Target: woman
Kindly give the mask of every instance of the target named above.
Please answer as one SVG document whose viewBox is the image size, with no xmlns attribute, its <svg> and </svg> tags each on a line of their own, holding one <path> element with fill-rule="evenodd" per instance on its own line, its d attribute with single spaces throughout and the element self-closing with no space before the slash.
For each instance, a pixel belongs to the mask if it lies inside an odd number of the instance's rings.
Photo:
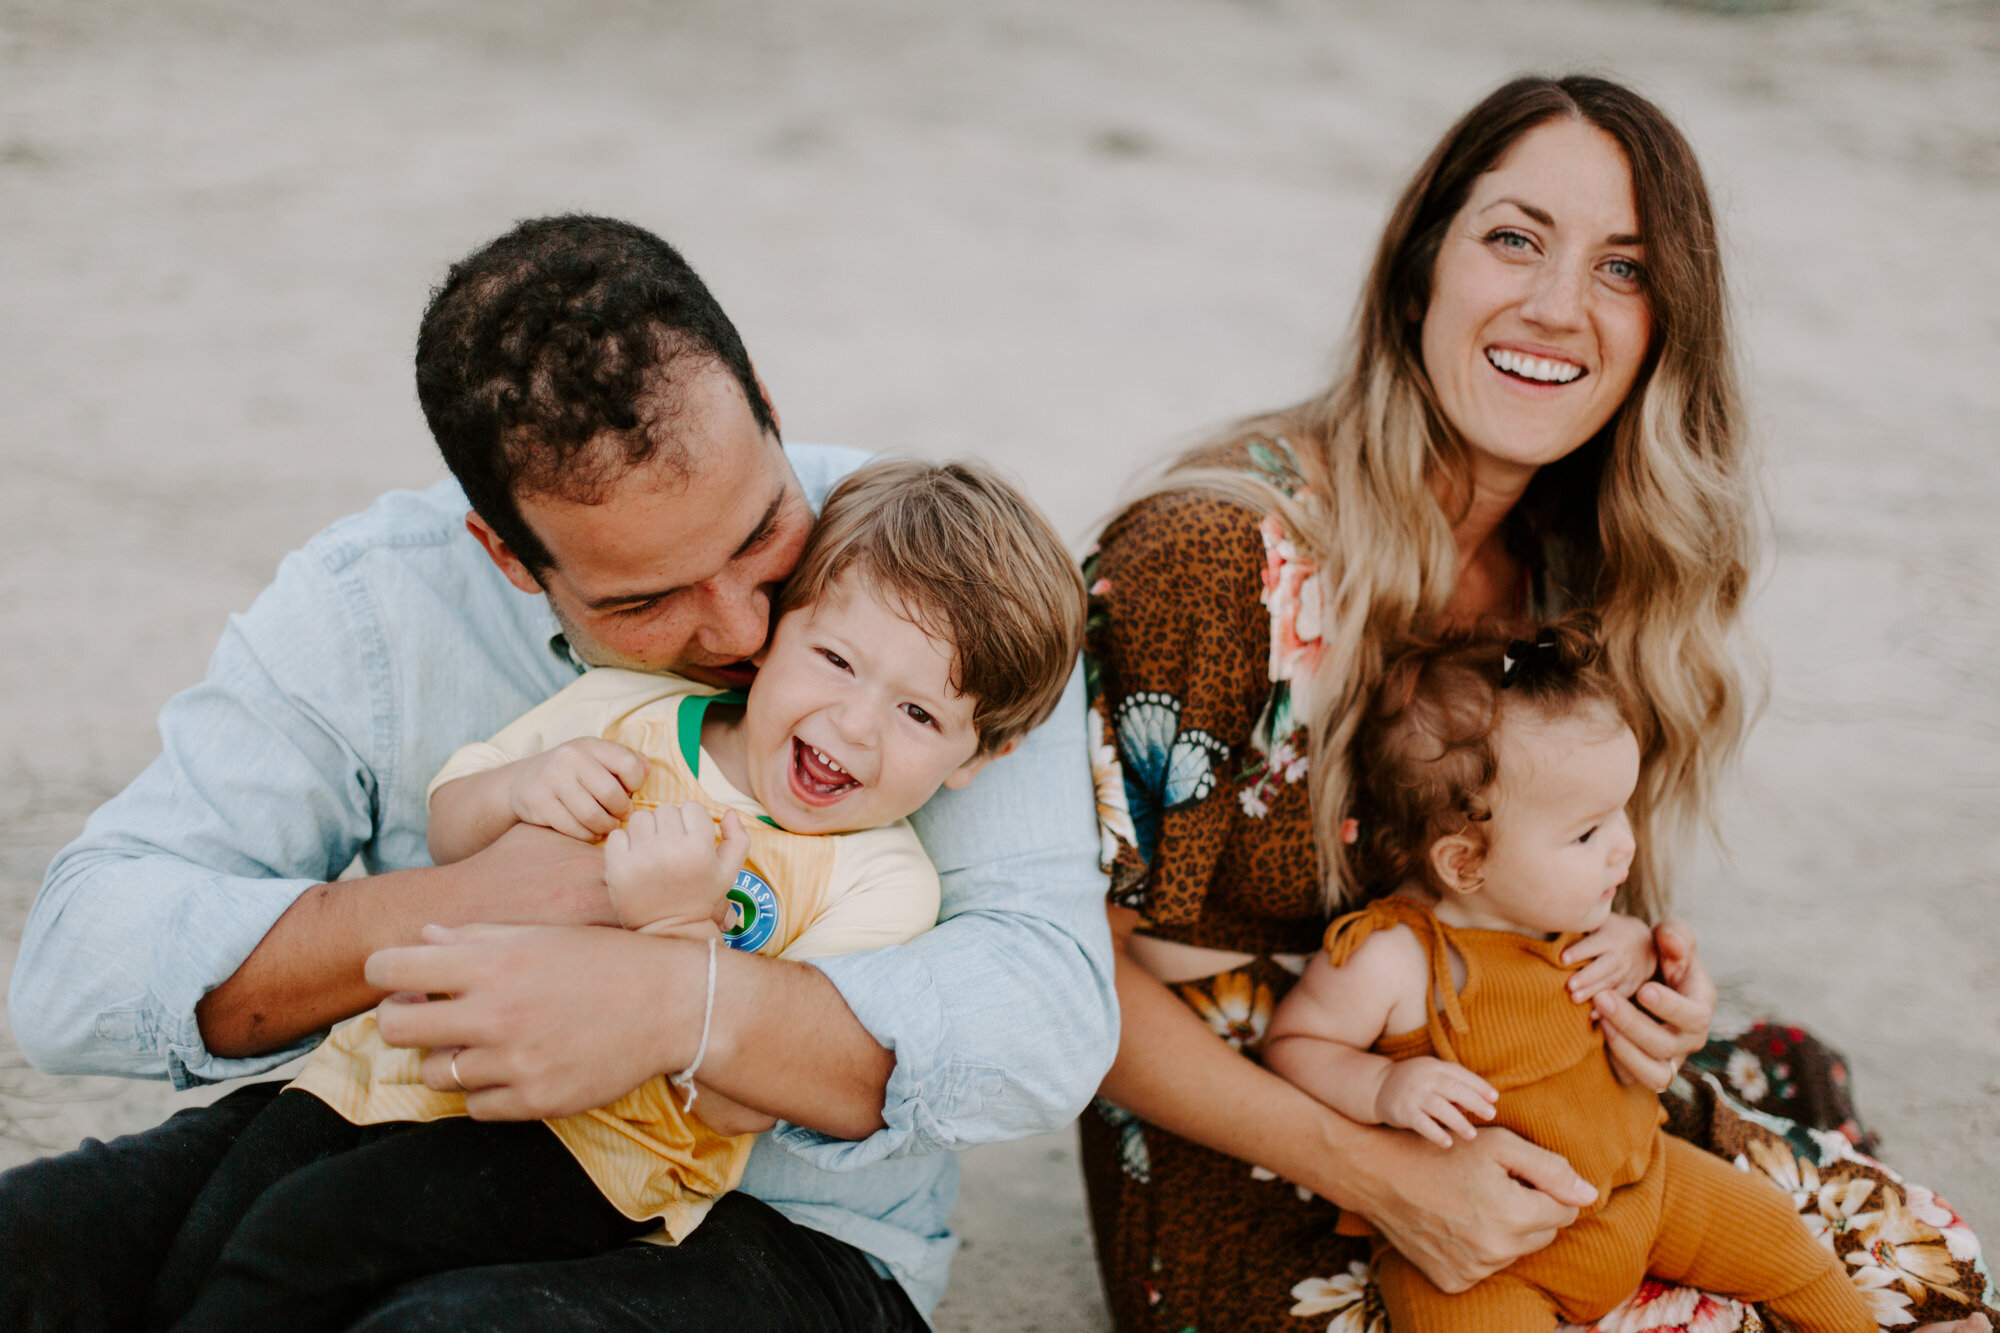
<svg viewBox="0 0 2000 1333">
<path fill-rule="evenodd" d="M 1445 1152 L 1404 1133 L 1350 1124 L 1256 1063 L 1263 1025 L 1351 881 L 1342 840 L 1350 778 L 1339 760 L 1387 646 L 1413 629 L 1519 619 L 1579 604 L 1595 610 L 1645 758 L 1632 815 L 1642 851 L 1626 887 L 1625 910 L 1652 916 L 1665 899 L 1671 852 L 1706 814 L 1750 712 L 1729 645 L 1754 559 L 1752 507 L 1712 212 L 1692 150 L 1655 106 L 1609 81 L 1521 78 L 1494 92 L 1451 129 L 1402 194 L 1381 241 L 1339 378 L 1323 395 L 1244 424 L 1182 460 L 1162 486 L 1111 523 L 1093 560 L 1091 651 L 1107 761 L 1104 802 L 1125 1030 L 1118 1059 L 1082 1131 L 1099 1258 L 1118 1329 L 1214 1332 L 1372 1326 L 1363 1244 L 1332 1235 L 1335 1206 L 1357 1210 L 1443 1287 L 1460 1288 L 1548 1241 L 1592 1195 L 1560 1158 L 1498 1131 Z M 1926 1191 L 1898 1186 L 1857 1156 L 1840 1065 L 1809 1039 L 1765 1028 L 1703 1051 L 1715 994 L 1684 927 L 1656 932 L 1662 974 L 1633 997 L 1595 1000 L 1613 1057 L 1633 1080 L 1668 1089 L 1673 1131 L 1771 1172 L 1838 1241 L 1882 1319 L 1898 1324 L 1960 1317 L 1988 1299 L 1970 1232 Z M 1810 1128 L 1737 1116 L 1709 1079 L 1675 1077 L 1697 1052 L 1739 1094 Z M 1734 1326 L 1687 1304 L 1672 1322 Z"/>
</svg>

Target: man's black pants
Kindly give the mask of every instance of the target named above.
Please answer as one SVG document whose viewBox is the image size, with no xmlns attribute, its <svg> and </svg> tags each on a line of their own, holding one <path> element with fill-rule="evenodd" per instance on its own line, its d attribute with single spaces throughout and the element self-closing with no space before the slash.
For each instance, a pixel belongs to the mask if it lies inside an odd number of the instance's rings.
<svg viewBox="0 0 2000 1333">
<path fill-rule="evenodd" d="M 732 1194 L 678 1247 L 620 1243 L 642 1230 L 604 1202 L 558 1140 L 541 1125 L 448 1120 L 420 1126 L 351 1126 L 305 1093 L 278 1098 L 276 1083 L 240 1089 L 207 1108 L 184 1111 L 154 1130 L 31 1163 L 0 1176 L 0 1328 L 54 1332 L 139 1328 L 152 1319 L 160 1328 L 185 1312 L 189 1327 L 349 1327 L 359 1330 L 728 1329 L 733 1333 L 791 1330 L 921 1330 L 924 1324 L 898 1285 L 877 1275 L 860 1250 L 789 1221 L 748 1195 Z"/>
</svg>

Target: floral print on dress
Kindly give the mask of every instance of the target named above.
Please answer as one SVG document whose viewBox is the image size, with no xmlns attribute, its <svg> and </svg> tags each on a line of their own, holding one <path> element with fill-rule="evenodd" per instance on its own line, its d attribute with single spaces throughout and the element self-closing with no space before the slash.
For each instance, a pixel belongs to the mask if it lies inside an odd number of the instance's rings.
<svg viewBox="0 0 2000 1333">
<path fill-rule="evenodd" d="M 1271 629 L 1268 674 L 1274 686 L 1251 733 L 1250 752 L 1238 779 L 1243 785 L 1237 795 L 1246 813 L 1257 818 L 1267 817 L 1278 783 L 1296 783 L 1308 774 L 1306 727 L 1313 709 L 1312 681 L 1323 654 L 1321 587 L 1314 564 L 1300 553 L 1276 514 L 1265 516 L 1259 525 L 1265 556 L 1260 597 L 1270 616 Z"/>
<path fill-rule="evenodd" d="M 1731 1333 L 1762 1328 L 1761 1323 L 1746 1323 L 1747 1308 L 1737 1301 L 1686 1287 L 1676 1286 L 1648 1278 L 1633 1295 L 1591 1325 L 1561 1324 L 1562 1333 Z"/>
<path fill-rule="evenodd" d="M 1372 1267 L 1364 1261 L 1349 1263 L 1347 1271 L 1328 1277 L 1309 1277 L 1290 1288 L 1295 1303 L 1288 1312 L 1295 1317 L 1314 1319 L 1330 1313 L 1334 1317 L 1325 1326 L 1326 1333 L 1388 1333 L 1387 1313 L 1372 1279 Z"/>
<path fill-rule="evenodd" d="M 1260 1050 L 1274 1007 L 1273 993 L 1268 985 L 1257 983 L 1245 972 L 1235 971 L 1213 977 L 1206 985 L 1186 984 L 1177 987 L 1182 999 L 1204 1019 L 1213 1031 L 1235 1050 Z"/>
<path fill-rule="evenodd" d="M 1159 691 L 1139 691 L 1126 696 L 1117 706 L 1111 720 L 1124 770 L 1124 785 L 1130 823 L 1141 859 L 1151 863 L 1162 813 L 1203 800 L 1215 789 L 1217 767 L 1228 759 L 1229 747 L 1203 729 L 1180 729 L 1182 706 L 1176 697 Z"/>
</svg>

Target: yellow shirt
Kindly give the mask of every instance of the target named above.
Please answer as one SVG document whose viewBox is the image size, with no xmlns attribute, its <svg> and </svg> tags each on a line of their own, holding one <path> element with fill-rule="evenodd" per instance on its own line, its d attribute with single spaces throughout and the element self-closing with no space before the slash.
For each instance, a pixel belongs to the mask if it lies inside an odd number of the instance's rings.
<svg viewBox="0 0 2000 1333">
<path fill-rule="evenodd" d="M 721 693 L 678 677 L 596 668 L 492 738 L 456 752 L 430 787 L 525 758 L 573 738 L 596 735 L 626 745 L 649 759 L 649 776 L 633 799 L 641 807 L 700 800 L 716 815 L 736 809 L 750 835 L 751 850 L 732 890 L 726 937 L 732 947 L 797 960 L 899 944 L 936 924 L 939 880 L 907 822 L 835 837 L 798 835 L 776 828 L 759 805 L 728 783 L 698 748 L 702 714 Z M 667 1239 L 677 1242 L 694 1229 L 715 1199 L 738 1183 L 755 1135 L 723 1136 L 686 1110 L 664 1078 L 654 1078 L 609 1106 L 548 1122 L 610 1202 L 632 1219 L 661 1218 Z M 352 1122 L 425 1121 L 465 1114 L 463 1094 L 428 1089 L 418 1073 L 423 1052 L 387 1046 L 370 1012 L 335 1028 L 291 1086 L 315 1094 Z"/>
</svg>

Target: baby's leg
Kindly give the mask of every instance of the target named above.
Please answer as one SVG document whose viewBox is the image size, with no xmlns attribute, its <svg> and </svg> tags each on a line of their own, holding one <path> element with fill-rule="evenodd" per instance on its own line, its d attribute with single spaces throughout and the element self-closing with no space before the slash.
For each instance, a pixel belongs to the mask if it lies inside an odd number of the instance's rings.
<svg viewBox="0 0 2000 1333">
<path fill-rule="evenodd" d="M 1763 1177 L 1737 1170 L 1721 1159 L 1672 1137 L 1666 1139 L 1666 1185 L 1661 1226 L 1648 1269 L 1656 1276 L 1764 1305 L 1808 1333 L 1875 1333 L 1877 1321 L 1835 1254 L 1811 1236 L 1789 1198 Z"/>
<path fill-rule="evenodd" d="M 1389 1317 L 1388 1326 L 1395 1333 L 1494 1333 L 1498 1330 L 1542 1333 L 1556 1329 L 1561 1321 L 1552 1300 L 1539 1289 L 1505 1272 L 1489 1277 L 1463 1293 L 1444 1294 L 1395 1250 L 1383 1249 L 1375 1258 L 1375 1279 Z"/>
<path fill-rule="evenodd" d="M 559 1139 L 540 1122 L 495 1123 L 455 1118 L 418 1125 L 296 1171 L 264 1192 L 224 1247 L 208 1284 L 177 1327 L 185 1333 L 239 1330 L 345 1328 L 370 1298 L 411 1278 L 467 1266 L 591 1256 L 654 1228 L 654 1222 L 632 1222 L 604 1199 Z"/>
<path fill-rule="evenodd" d="M 154 1331 L 170 1328 L 185 1314 L 206 1282 L 226 1242 L 264 1192 L 295 1171 L 361 1145 L 371 1131 L 346 1120 L 320 1099 L 303 1091 L 287 1090 L 272 1098 L 222 1158 L 187 1211 L 155 1281 L 146 1326 Z"/>
</svg>

